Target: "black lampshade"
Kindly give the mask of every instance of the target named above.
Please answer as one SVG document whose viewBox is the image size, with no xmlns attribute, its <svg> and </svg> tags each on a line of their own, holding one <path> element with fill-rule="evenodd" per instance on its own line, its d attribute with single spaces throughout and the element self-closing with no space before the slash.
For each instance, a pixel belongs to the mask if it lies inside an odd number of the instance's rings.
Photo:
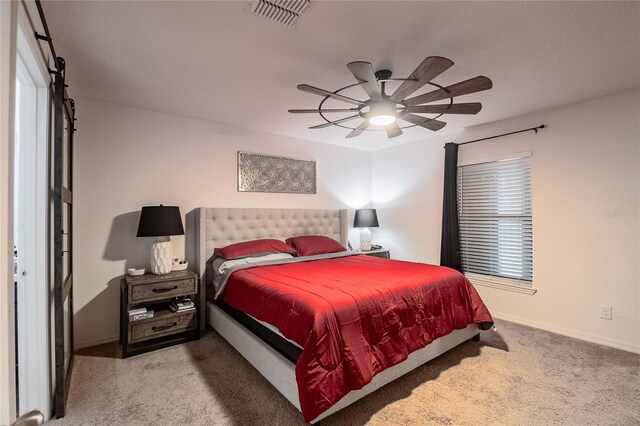
<svg viewBox="0 0 640 426">
<path fill-rule="evenodd" d="M 360 209 L 356 210 L 353 227 L 358 228 L 362 228 L 379 227 L 377 215 L 375 209 Z"/>
<path fill-rule="evenodd" d="M 142 207 L 139 222 L 137 233 L 137 237 L 152 237 L 161 236 L 184 235 L 184 231 L 179 207 L 171 206 L 161 206 L 150 206 Z"/>
</svg>

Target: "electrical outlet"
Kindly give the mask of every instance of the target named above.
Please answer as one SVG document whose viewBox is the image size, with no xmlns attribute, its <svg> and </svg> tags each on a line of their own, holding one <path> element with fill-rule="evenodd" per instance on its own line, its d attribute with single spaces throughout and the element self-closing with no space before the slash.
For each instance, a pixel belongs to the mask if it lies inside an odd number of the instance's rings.
<svg viewBox="0 0 640 426">
<path fill-rule="evenodd" d="M 603 319 L 612 320 L 612 308 L 611 306 L 601 305 L 600 310 L 600 317 Z"/>
</svg>

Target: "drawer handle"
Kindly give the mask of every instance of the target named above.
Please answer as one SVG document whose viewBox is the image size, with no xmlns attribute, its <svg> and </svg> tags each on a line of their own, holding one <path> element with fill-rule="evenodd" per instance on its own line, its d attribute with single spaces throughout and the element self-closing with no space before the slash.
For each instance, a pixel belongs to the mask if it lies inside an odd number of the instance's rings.
<svg viewBox="0 0 640 426">
<path fill-rule="evenodd" d="M 164 331 L 169 329 L 177 325 L 177 322 L 173 322 L 173 323 L 168 325 L 162 326 L 154 326 L 152 327 L 152 331 Z"/>
<path fill-rule="evenodd" d="M 154 288 L 152 291 L 155 293 L 163 293 L 168 292 L 174 290 L 175 290 L 179 287 L 176 285 L 172 286 L 174 287 L 168 288 Z"/>
</svg>

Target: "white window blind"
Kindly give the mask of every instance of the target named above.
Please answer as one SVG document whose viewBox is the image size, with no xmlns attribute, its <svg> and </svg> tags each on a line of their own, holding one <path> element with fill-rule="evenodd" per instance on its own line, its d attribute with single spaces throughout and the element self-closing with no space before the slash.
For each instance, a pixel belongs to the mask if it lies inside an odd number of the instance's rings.
<svg viewBox="0 0 640 426">
<path fill-rule="evenodd" d="M 531 285 L 532 279 L 532 214 L 531 191 L 531 157 L 527 156 L 458 167 L 458 198 L 460 242 L 463 268 L 464 272 L 496 277 L 518 280 L 520 284 Z"/>
</svg>

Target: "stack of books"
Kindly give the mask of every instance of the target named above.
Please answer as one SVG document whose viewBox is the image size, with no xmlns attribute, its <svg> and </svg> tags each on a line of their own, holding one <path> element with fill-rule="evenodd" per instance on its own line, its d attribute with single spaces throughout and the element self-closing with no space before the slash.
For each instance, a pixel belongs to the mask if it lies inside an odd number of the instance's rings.
<svg viewBox="0 0 640 426">
<path fill-rule="evenodd" d="M 178 298 L 173 301 L 169 307 L 172 312 L 183 312 L 188 311 L 195 310 L 195 306 L 192 300 L 187 297 L 182 298 Z"/>
<path fill-rule="evenodd" d="M 146 307 L 142 306 L 144 307 L 135 308 L 128 311 L 129 317 L 129 321 L 131 322 L 149 318 L 153 318 L 154 314 L 154 310 L 148 310 Z"/>
</svg>

